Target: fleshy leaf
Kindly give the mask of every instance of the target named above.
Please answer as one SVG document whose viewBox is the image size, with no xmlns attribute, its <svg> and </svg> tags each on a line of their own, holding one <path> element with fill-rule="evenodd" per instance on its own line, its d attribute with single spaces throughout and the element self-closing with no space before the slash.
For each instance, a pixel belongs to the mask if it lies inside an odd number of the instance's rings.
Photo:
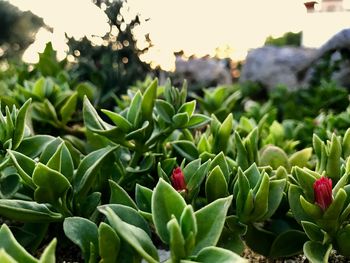
<svg viewBox="0 0 350 263">
<path fill-rule="evenodd" d="M 213 201 L 220 198 L 226 197 L 228 194 L 228 186 L 225 178 L 219 166 L 216 166 L 210 173 L 207 178 L 205 185 L 205 190 L 208 201 L 209 202 Z"/>
<path fill-rule="evenodd" d="M 249 261 L 230 251 L 222 248 L 210 246 L 201 250 L 198 254 L 196 258 L 196 262 L 207 263 L 219 262 L 222 263 L 246 263 Z"/>
<path fill-rule="evenodd" d="M 63 216 L 60 214 L 52 211 L 44 204 L 38 204 L 37 202 L 20 200 L 8 199 L 0 199 L 0 215 L 7 218 L 21 222 L 32 222 L 36 223 L 41 222 L 50 222 L 61 221 Z"/>
<path fill-rule="evenodd" d="M 98 237 L 99 245 L 99 254 L 101 258 L 101 259 L 100 263 L 110 263 L 117 262 L 117 257 L 119 253 L 120 249 L 120 239 L 112 227 L 111 227 L 107 224 L 103 222 L 99 226 L 98 230 L 98 234 L 99 238 Z"/>
<path fill-rule="evenodd" d="M 181 195 L 169 184 L 160 178 L 158 183 L 153 192 L 152 199 L 152 211 L 153 221 L 157 232 L 162 241 L 168 244 L 169 242 L 169 234 L 167 228 L 167 224 L 174 215 L 177 220 L 180 220 L 181 215 L 186 205 L 185 201 Z"/>
<path fill-rule="evenodd" d="M 0 249 L 4 249 L 8 255 L 9 255 L 15 260 L 18 262 L 35 263 L 38 261 L 26 251 L 17 241 L 6 224 L 3 224 L 0 229 Z"/>
<path fill-rule="evenodd" d="M 99 208 L 100 212 L 104 214 L 107 218 L 110 224 L 120 237 L 126 241 L 130 245 L 147 261 L 151 263 L 158 263 L 158 255 L 156 247 L 153 244 L 151 239 L 144 230 L 121 220 L 119 216 L 114 213 L 111 208 L 107 207 L 105 208 Z"/>
<path fill-rule="evenodd" d="M 218 199 L 215 201 L 195 212 L 196 221 L 197 221 L 198 230 L 196 238 L 196 245 L 194 249 L 195 254 L 204 248 L 208 246 L 215 246 L 219 239 L 222 230 L 224 225 L 227 212 L 232 200 L 232 196 L 229 197 Z"/>
<path fill-rule="evenodd" d="M 94 182 L 97 176 L 98 171 L 100 165 L 105 158 L 115 150 L 118 146 L 114 147 L 108 147 L 97 150 L 93 152 L 84 157 L 84 158 L 81 162 L 73 179 L 73 187 L 75 194 L 81 197 L 86 195 Z"/>
<path fill-rule="evenodd" d="M 64 220 L 63 227 L 64 232 L 67 237 L 75 244 L 80 247 L 85 261 L 92 260 L 90 257 L 90 244 L 91 242 L 96 250 L 98 247 L 98 229 L 96 225 L 91 221 L 87 219 L 79 217 L 69 217 Z"/>
<path fill-rule="evenodd" d="M 312 241 L 309 241 L 304 244 L 304 246 L 303 250 L 305 255 L 310 262 L 321 263 L 327 263 L 328 261 L 329 256 L 332 249 L 332 245 L 330 244 L 322 245 L 321 243 Z"/>
</svg>

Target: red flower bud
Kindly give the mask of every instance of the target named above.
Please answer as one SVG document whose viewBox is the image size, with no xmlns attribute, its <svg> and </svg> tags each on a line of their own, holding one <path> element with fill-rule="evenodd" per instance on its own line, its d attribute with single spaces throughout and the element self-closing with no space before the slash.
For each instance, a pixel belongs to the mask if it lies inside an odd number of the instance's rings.
<svg viewBox="0 0 350 263">
<path fill-rule="evenodd" d="M 322 177 L 320 179 L 316 180 L 314 184 L 313 185 L 314 191 L 315 203 L 324 211 L 329 207 L 332 202 L 333 198 L 332 193 L 332 181 L 330 178 Z"/>
<path fill-rule="evenodd" d="M 180 167 L 178 167 L 174 169 L 171 176 L 171 179 L 173 187 L 178 191 L 186 190 L 186 184 L 184 175 Z"/>
</svg>

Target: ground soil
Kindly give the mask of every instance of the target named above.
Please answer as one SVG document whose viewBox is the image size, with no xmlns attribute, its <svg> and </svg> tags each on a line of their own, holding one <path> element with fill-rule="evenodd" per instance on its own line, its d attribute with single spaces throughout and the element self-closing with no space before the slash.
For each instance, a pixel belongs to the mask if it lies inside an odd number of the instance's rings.
<svg viewBox="0 0 350 263">
<path fill-rule="evenodd" d="M 299 255 L 288 258 L 280 259 L 270 259 L 256 253 L 247 248 L 244 252 L 242 256 L 243 257 L 249 260 L 249 262 L 254 263 L 307 263 L 309 262 L 303 254 Z M 347 258 L 337 254 L 336 251 L 332 251 L 328 262 L 331 263 L 350 263 L 350 258 Z"/>
</svg>

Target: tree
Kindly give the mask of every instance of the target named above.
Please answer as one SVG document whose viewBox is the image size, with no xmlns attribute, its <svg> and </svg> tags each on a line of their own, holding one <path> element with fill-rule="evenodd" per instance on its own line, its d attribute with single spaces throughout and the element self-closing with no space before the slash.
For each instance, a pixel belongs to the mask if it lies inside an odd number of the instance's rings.
<svg viewBox="0 0 350 263">
<path fill-rule="evenodd" d="M 20 59 L 23 53 L 26 49 L 35 39 L 35 35 L 40 27 L 44 26 L 43 19 L 39 17 L 28 11 L 22 12 L 16 7 L 5 1 L 0 1 L 0 60 L 9 59 Z"/>
<path fill-rule="evenodd" d="M 100 0 L 93 2 L 101 8 L 102 4 L 106 6 L 105 12 L 109 19 L 110 30 L 103 38 L 103 45 L 95 45 L 87 37 L 77 40 L 73 38 L 68 38 L 69 54 L 75 56 L 76 62 L 72 69 L 74 76 L 80 80 L 88 80 L 95 84 L 100 90 L 100 104 L 106 104 L 111 97 L 111 94 L 120 94 L 126 91 L 128 87 L 138 80 L 143 80 L 150 71 L 150 65 L 140 60 L 140 55 L 147 51 L 150 46 L 150 41 L 146 36 L 149 45 L 144 49 L 139 49 L 137 45 L 137 41 L 134 36 L 133 29 L 141 24 L 139 14 L 130 20 L 126 20 L 124 12 L 128 10 L 128 6 L 126 1 L 106 1 Z"/>
<path fill-rule="evenodd" d="M 265 45 L 284 46 L 297 46 L 297 47 L 301 45 L 301 32 L 295 33 L 291 32 L 288 32 L 283 35 L 283 36 L 276 38 L 271 37 L 273 36 L 269 36 L 265 41 Z"/>
</svg>

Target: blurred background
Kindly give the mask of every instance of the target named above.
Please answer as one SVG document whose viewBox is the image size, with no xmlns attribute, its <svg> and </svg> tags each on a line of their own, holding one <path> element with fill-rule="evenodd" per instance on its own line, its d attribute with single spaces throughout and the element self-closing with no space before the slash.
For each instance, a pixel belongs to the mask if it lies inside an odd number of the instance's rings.
<svg viewBox="0 0 350 263">
<path fill-rule="evenodd" d="M 229 84 L 238 80 L 240 76 L 240 70 L 246 59 L 249 50 L 269 45 L 278 46 L 291 46 L 307 48 L 319 48 L 334 35 L 350 25 L 350 0 L 322 0 L 318 1 L 278 0 L 253 1 L 221 0 L 216 1 L 182 0 L 175 1 L 153 0 L 146 1 L 138 0 L 119 1 L 111 0 L 0 0 L 0 57 L 2 68 L 6 68 L 7 62 L 22 60 L 26 63 L 39 63 L 39 54 L 50 41 L 58 61 L 65 60 L 80 80 L 88 80 L 97 85 L 116 90 L 123 91 L 136 80 L 143 80 L 149 73 L 163 79 L 172 74 L 190 80 L 194 77 L 196 84 L 202 77 L 208 86 L 220 82 Z M 205 79 L 210 71 L 213 79 Z"/>
</svg>

